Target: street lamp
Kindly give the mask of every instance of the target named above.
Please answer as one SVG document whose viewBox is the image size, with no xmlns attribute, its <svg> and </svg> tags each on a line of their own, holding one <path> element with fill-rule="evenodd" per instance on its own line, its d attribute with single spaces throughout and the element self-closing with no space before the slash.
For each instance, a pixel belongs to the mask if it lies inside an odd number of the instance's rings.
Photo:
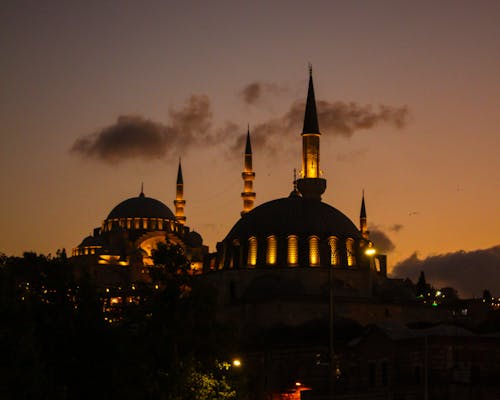
<svg viewBox="0 0 500 400">
<path fill-rule="evenodd" d="M 233 358 L 232 365 L 235 367 L 240 367 L 242 364 L 240 359 L 239 358 L 235 358 L 234 360 Z"/>
</svg>

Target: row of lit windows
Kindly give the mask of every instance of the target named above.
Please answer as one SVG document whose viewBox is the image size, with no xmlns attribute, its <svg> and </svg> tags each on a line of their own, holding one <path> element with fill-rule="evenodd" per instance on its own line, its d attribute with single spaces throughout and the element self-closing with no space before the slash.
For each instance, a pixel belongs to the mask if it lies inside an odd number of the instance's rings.
<svg viewBox="0 0 500 400">
<path fill-rule="evenodd" d="M 287 237 L 287 264 L 290 266 L 297 266 L 299 261 L 298 238 L 295 234 Z M 308 253 L 310 266 L 320 266 L 320 259 L 319 238 L 315 235 L 308 238 Z M 278 245 L 276 236 L 269 236 L 266 240 L 266 265 L 275 265 L 277 262 L 277 257 Z M 330 265 L 335 266 L 340 264 L 339 247 L 339 239 L 333 236 L 328 238 L 328 243 L 330 251 Z M 257 249 L 258 247 L 257 238 L 251 236 L 248 241 L 248 253 L 247 264 L 254 267 L 257 263 Z M 353 266 L 356 264 L 355 251 L 355 242 L 353 238 L 347 238 L 346 243 L 347 266 Z"/>
<path fill-rule="evenodd" d="M 77 248 L 73 249 L 72 254 L 72 256 L 91 255 L 95 254 L 96 253 L 96 249 L 100 249 L 102 247 L 100 246 L 86 246 L 82 248 Z"/>
<path fill-rule="evenodd" d="M 174 221 L 166 219 L 156 218 L 119 218 L 115 219 L 110 219 L 106 220 L 103 224 L 103 231 L 111 231 L 114 226 L 125 229 L 141 229 L 148 230 L 146 229 L 155 230 L 167 230 L 174 231 L 176 226 Z"/>
</svg>

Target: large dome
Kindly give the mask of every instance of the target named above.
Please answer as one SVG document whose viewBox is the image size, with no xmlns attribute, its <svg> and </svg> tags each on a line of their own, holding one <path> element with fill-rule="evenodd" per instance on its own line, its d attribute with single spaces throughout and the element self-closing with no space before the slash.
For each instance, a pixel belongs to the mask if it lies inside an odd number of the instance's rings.
<svg viewBox="0 0 500 400">
<path fill-rule="evenodd" d="M 112 209 L 107 218 L 107 219 L 126 218 L 134 218 L 138 217 L 143 218 L 156 218 L 175 219 L 174 215 L 170 209 L 163 203 L 155 199 L 147 197 L 142 193 L 138 197 L 130 198 L 122 202 Z"/>
<path fill-rule="evenodd" d="M 241 218 L 230 231 L 225 240 L 270 234 L 281 235 L 295 234 L 300 235 L 333 235 L 341 237 L 361 238 L 360 232 L 350 219 L 337 209 L 319 201 L 291 195 L 290 197 L 278 199 L 260 205 Z"/>
</svg>

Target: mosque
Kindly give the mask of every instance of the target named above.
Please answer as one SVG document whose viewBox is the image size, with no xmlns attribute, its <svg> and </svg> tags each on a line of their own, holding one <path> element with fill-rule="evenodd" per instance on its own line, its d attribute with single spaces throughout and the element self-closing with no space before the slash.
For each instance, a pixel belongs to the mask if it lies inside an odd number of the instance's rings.
<svg viewBox="0 0 500 400">
<path fill-rule="evenodd" d="M 487 360 L 498 358 L 498 339 L 473 334 L 455 326 L 433 326 L 436 321 L 450 321 L 457 316 L 451 308 L 425 306 L 418 300 L 406 281 L 387 278 L 386 256 L 377 252 L 377 244 L 370 241 L 364 195 L 362 196 L 358 226 L 339 210 L 320 200 L 328 185 L 320 170 L 320 132 L 311 70 L 302 133 L 302 168 L 289 195 L 254 207 L 255 200 L 251 137 L 247 131 L 244 160 L 241 216 L 217 246 L 215 252 L 209 253 L 200 234 L 186 226 L 182 170 L 179 162 L 174 213 L 161 201 L 147 197 L 142 189 L 138 196 L 123 201 L 113 208 L 105 220 L 72 251 L 72 259 L 76 270 L 89 275 L 101 290 L 107 293 L 105 308 L 124 301 L 134 301 L 126 291 L 139 282 L 150 283 L 151 253 L 159 242 L 169 241 L 180 245 L 191 263 L 193 276 L 216 289 L 218 303 L 216 318 L 221 325 L 229 325 L 247 365 L 245 372 L 256 399 L 331 399 L 332 390 L 344 399 L 416 399 L 431 394 L 431 398 L 476 399 L 498 399 L 498 385 L 479 387 L 478 381 L 498 382 L 498 365 Z M 361 332 L 362 325 L 370 329 Z M 469 392 L 462 391 L 466 384 Z"/>
<path fill-rule="evenodd" d="M 257 320 L 270 325 L 276 322 L 291 324 L 299 324 L 309 319 L 325 315 L 328 297 L 335 297 L 339 312 L 364 323 L 390 316 L 402 317 L 401 301 L 409 300 L 413 297 L 401 281 L 387 278 L 386 256 L 377 252 L 376 243 L 370 241 L 364 195 L 361 200 L 360 217 L 358 227 L 340 210 L 320 201 L 327 185 L 320 168 L 320 131 L 311 69 L 302 132 L 302 167 L 298 179 L 294 179 L 292 192 L 287 196 L 253 207 L 256 195 L 252 188 L 255 176 L 252 165 L 251 134 L 247 132 L 244 160 L 241 216 L 217 247 L 215 253 L 209 253 L 200 234 L 186 226 L 184 208 L 182 167 L 179 161 L 174 214 L 162 201 L 147 197 L 142 189 L 138 196 L 123 201 L 113 208 L 100 227 L 82 241 L 72 252 L 74 262 L 87 270 L 100 285 L 110 285 L 118 278 L 127 282 L 148 281 L 148 269 L 152 266 L 151 252 L 159 242 L 168 240 L 181 246 L 191 263 L 193 272 L 217 288 L 220 304 L 224 305 L 225 315 L 229 319 L 238 314 L 249 322 Z"/>
</svg>

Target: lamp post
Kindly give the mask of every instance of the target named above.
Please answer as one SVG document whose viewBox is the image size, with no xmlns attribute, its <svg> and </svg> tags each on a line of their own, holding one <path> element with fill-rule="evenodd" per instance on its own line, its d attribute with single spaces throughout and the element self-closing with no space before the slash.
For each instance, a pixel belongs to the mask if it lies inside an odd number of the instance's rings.
<svg viewBox="0 0 500 400">
<path fill-rule="evenodd" d="M 334 387 L 334 374 L 335 370 L 334 361 L 334 356 L 333 333 L 333 316 L 334 312 L 333 293 L 333 267 L 331 264 L 329 267 L 329 353 L 330 369 L 329 373 L 330 393 L 330 398 L 334 399 L 333 398 Z"/>
</svg>

